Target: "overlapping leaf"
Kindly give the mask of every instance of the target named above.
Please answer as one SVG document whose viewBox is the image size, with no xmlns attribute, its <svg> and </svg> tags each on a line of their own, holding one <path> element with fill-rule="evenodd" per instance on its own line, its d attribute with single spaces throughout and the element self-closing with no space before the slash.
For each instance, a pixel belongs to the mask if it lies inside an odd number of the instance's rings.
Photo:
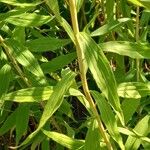
<svg viewBox="0 0 150 150">
<path fill-rule="evenodd" d="M 121 83 L 118 87 L 118 95 L 121 97 L 127 98 L 140 99 L 138 98 L 144 97 L 150 95 L 150 83 L 133 82 L 132 82 L 124 82 L 126 83 Z"/>
<path fill-rule="evenodd" d="M 106 126 L 108 131 L 110 134 L 119 145 L 121 149 L 124 149 L 124 147 L 121 135 L 120 134 L 117 127 L 117 122 L 114 114 L 109 104 L 105 99 L 100 93 L 96 91 L 92 91 L 92 95 L 96 101 L 97 104 L 100 112 L 101 117 Z"/>
<path fill-rule="evenodd" d="M 108 42 L 107 42 L 99 44 L 100 46 L 103 50 L 103 51 L 108 52 L 116 53 L 120 55 L 132 57 L 130 58 L 145 58 L 149 59 L 150 57 L 150 45 L 146 43 L 136 43 L 125 41 L 110 41 Z"/>
<path fill-rule="evenodd" d="M 61 39 L 49 37 L 42 37 L 44 38 L 40 38 L 33 40 L 29 40 L 31 41 L 26 42 L 26 46 L 32 51 L 37 52 L 39 52 L 54 51 L 61 48 L 62 47 L 70 43 L 70 40 L 68 39 Z"/>
<path fill-rule="evenodd" d="M 114 75 L 110 67 L 109 63 L 101 49 L 90 36 L 84 33 L 80 33 L 78 36 L 78 42 L 82 51 L 83 51 L 85 55 L 85 59 L 92 74 L 97 84 L 97 85 L 102 92 L 111 104 L 114 109 L 120 113 L 119 116 L 123 123 L 123 121 L 120 116 L 121 112 L 121 111 L 119 99 L 117 92 L 117 87 Z"/>
<path fill-rule="evenodd" d="M 10 39 L 6 41 L 5 42 L 7 46 L 7 50 L 9 50 L 9 52 L 14 58 L 15 59 L 23 66 L 25 67 L 25 69 L 29 71 L 36 76 L 40 78 L 40 81 L 38 81 L 42 84 L 47 84 L 46 81 L 45 77 L 41 68 L 33 54 L 25 47 L 22 44 L 15 40 L 11 39 Z"/>
<path fill-rule="evenodd" d="M 50 131 L 42 130 L 42 131 L 45 135 L 53 140 L 58 143 L 67 148 L 72 150 L 76 150 L 82 148 L 83 150 L 84 144 L 84 140 L 80 140 L 74 139 L 65 135 L 64 134 Z"/>
<path fill-rule="evenodd" d="M 62 79 L 56 86 L 46 105 L 45 105 L 43 113 L 41 118 L 39 124 L 38 128 L 28 136 L 24 142 L 19 146 L 22 146 L 28 144 L 34 136 L 38 133 L 48 120 L 58 108 L 59 108 L 63 101 L 64 94 L 67 92 L 74 80 L 75 74 L 73 72 L 69 71 L 68 70 L 68 74 L 67 72 L 66 74 Z"/>
<path fill-rule="evenodd" d="M 35 87 L 24 89 L 23 89 L 9 93 L 2 97 L 3 100 L 6 101 L 12 101 L 21 103 L 26 102 L 40 102 L 46 100 L 48 100 L 51 95 L 53 91 L 53 87 L 49 86 L 45 86 L 47 87 Z"/>
</svg>

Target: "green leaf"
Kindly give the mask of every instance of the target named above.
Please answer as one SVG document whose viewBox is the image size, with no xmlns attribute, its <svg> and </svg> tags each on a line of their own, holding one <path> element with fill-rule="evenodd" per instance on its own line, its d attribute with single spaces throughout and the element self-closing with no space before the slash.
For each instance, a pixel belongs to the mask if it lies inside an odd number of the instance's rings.
<svg viewBox="0 0 150 150">
<path fill-rule="evenodd" d="M 108 41 L 110 42 L 101 43 L 100 46 L 103 50 L 103 51 L 108 52 L 116 53 L 120 55 L 132 57 L 130 58 L 148 58 L 149 60 L 150 56 L 150 52 L 149 54 L 150 48 L 150 44 L 144 43 L 136 43 L 125 41 Z"/>
<path fill-rule="evenodd" d="M 94 98 L 98 106 L 100 113 L 102 119 L 104 123 L 107 128 L 108 131 L 112 137 L 119 145 L 121 149 L 124 149 L 124 147 L 121 135 L 120 134 L 117 127 L 117 122 L 114 114 L 109 104 L 105 99 L 100 93 L 96 91 L 92 91 L 92 95 Z"/>
<path fill-rule="evenodd" d="M 90 36 L 84 33 L 80 33 L 77 38 L 81 49 L 84 53 L 85 55 L 85 59 L 96 83 L 99 88 L 111 104 L 112 106 L 115 110 L 118 115 L 123 124 L 122 112 L 121 110 L 119 98 L 117 92 L 117 87 L 114 75 L 112 71 L 108 61 L 101 49 Z"/>
<path fill-rule="evenodd" d="M 58 1 L 56 0 L 45 0 L 46 3 L 55 15 L 58 20 L 62 20 L 61 19 L 59 8 Z"/>
<path fill-rule="evenodd" d="M 79 12 L 81 7 L 82 7 L 84 0 L 76 0 L 76 6 L 77 12 Z"/>
<path fill-rule="evenodd" d="M 84 146 L 84 142 L 83 140 L 79 140 L 71 138 L 61 133 L 54 132 L 43 130 L 42 131 L 46 136 L 50 138 L 56 142 L 69 149 L 74 150 L 80 149 L 80 148 Z"/>
<path fill-rule="evenodd" d="M 122 108 L 124 116 L 125 121 L 126 125 L 131 118 L 132 120 L 132 116 L 136 111 L 140 103 L 140 99 L 134 99 L 128 98 L 130 99 L 124 99 L 122 103 Z"/>
<path fill-rule="evenodd" d="M 10 54 L 23 66 L 25 67 L 25 69 L 29 71 L 36 76 L 39 77 L 40 82 L 41 84 L 45 84 L 46 86 L 47 82 L 45 78 L 44 74 L 41 68 L 33 54 L 25 47 L 20 43 L 18 41 L 11 39 L 9 39 L 6 41 L 5 42 L 7 46 L 6 48 L 8 49 Z"/>
<path fill-rule="evenodd" d="M 38 133 L 48 120 L 60 106 L 62 104 L 64 95 L 68 90 L 72 84 L 74 80 L 75 74 L 73 72 L 69 71 L 66 72 L 68 72 L 56 86 L 46 105 L 45 105 L 43 113 L 41 118 L 39 124 L 38 128 L 25 139 L 25 141 L 18 147 L 23 146 L 29 143 L 34 136 Z"/>
<path fill-rule="evenodd" d="M 70 43 L 71 41 L 68 39 L 61 39 L 49 37 L 42 37 L 44 38 L 40 38 L 33 40 L 28 41 L 27 40 L 26 45 L 29 49 L 30 50 L 34 52 L 43 52 L 50 51 L 54 51 L 61 48 L 62 47 Z"/>
<path fill-rule="evenodd" d="M 110 1 L 106 1 L 106 13 L 105 11 L 107 18 L 107 20 L 112 21 L 112 20 L 114 16 L 114 12 L 115 0 L 108 0 Z M 104 2 L 103 1 L 103 3 L 104 3 Z"/>
<path fill-rule="evenodd" d="M 126 128 L 119 127 L 119 129 L 120 133 L 134 137 L 136 137 L 136 138 L 141 140 L 141 142 L 147 142 L 145 143 L 149 145 L 150 143 L 150 138 L 140 135 L 136 132 L 134 130 L 130 130 Z M 145 149 L 144 148 L 144 150 L 145 150 Z"/>
<path fill-rule="evenodd" d="M 40 26 L 47 23 L 53 19 L 54 18 L 50 16 L 40 15 L 39 15 L 35 13 L 22 13 L 24 14 L 14 15 L 9 17 L 5 19 L 5 21 L 12 24 L 17 26 L 28 27 Z"/>
<path fill-rule="evenodd" d="M 122 24 L 127 22 L 132 20 L 129 18 L 122 18 L 120 19 L 111 21 L 107 24 L 106 24 L 92 32 L 91 35 L 92 36 L 98 36 L 103 35 L 109 33 L 114 30 L 120 28 L 118 27 L 122 26 Z"/>
<path fill-rule="evenodd" d="M 15 122 L 16 124 L 15 120 L 17 113 L 17 109 L 9 115 L 6 120 L 0 128 L 0 136 L 4 134 L 14 127 L 15 127 Z"/>
<path fill-rule="evenodd" d="M 24 135 L 27 131 L 29 118 L 30 106 L 31 105 L 25 104 L 20 104 L 20 105 L 17 110 L 16 119 L 16 144 L 18 144 L 22 136 L 24 136 Z"/>
<path fill-rule="evenodd" d="M 23 8 L 25 7 L 21 8 L 17 8 L 19 7 L 16 8 L 4 13 L 0 13 L 0 21 L 4 21 L 8 18 L 12 16 L 15 16 L 20 15 L 30 10 L 31 8 L 32 7 L 27 8 L 29 7 L 25 8 L 27 7 Z"/>
<path fill-rule="evenodd" d="M 142 117 L 142 120 L 139 121 L 135 127 L 134 130 L 137 134 L 138 135 L 143 136 L 143 137 L 148 135 L 150 131 L 150 115 L 146 115 L 143 119 Z M 136 137 L 138 138 L 130 136 L 129 136 L 125 144 L 126 149 L 133 149 L 137 150 L 139 147 L 141 143 L 141 142 L 140 138 Z M 150 139 L 149 142 L 150 144 Z"/>
<path fill-rule="evenodd" d="M 92 120 L 88 129 L 88 131 L 86 135 L 85 142 L 85 150 L 95 150 L 102 149 L 102 147 L 100 145 L 100 141 L 102 140 L 100 135 L 99 132 L 97 121 L 95 120 L 96 119 Z"/>
<path fill-rule="evenodd" d="M 4 98 L 1 98 L 5 101 L 12 101 L 21 103 L 26 102 L 40 102 L 46 100 L 48 100 L 51 95 L 53 92 L 53 87 L 51 86 L 47 86 L 45 87 L 35 87 L 24 89 L 23 89 L 9 93 L 2 97 Z"/>
<path fill-rule="evenodd" d="M 76 57 L 76 53 L 68 53 L 70 54 L 62 55 L 61 55 L 55 58 L 48 62 L 42 64 L 41 67 L 44 73 L 54 72 L 58 70 L 59 69 L 61 69 L 73 61 Z"/>
<path fill-rule="evenodd" d="M 0 2 L 2 2 L 10 5 L 24 7 L 35 6 L 41 4 L 42 2 L 38 0 L 34 1 L 36 2 L 28 3 L 22 3 L 17 0 L 0 0 Z"/>
<path fill-rule="evenodd" d="M 146 97 L 146 96 L 150 95 L 150 83 L 148 82 L 149 83 L 134 82 L 124 82 L 126 83 L 121 83 L 118 87 L 118 94 L 120 97 L 129 98 L 138 99 L 142 97 Z"/>
<path fill-rule="evenodd" d="M 148 0 L 127 0 L 138 6 L 144 7 L 148 9 L 150 9 L 150 1 Z"/>
<path fill-rule="evenodd" d="M 5 64 L 0 70 L 0 82 L 1 80 L 0 89 L 0 98 L 6 94 L 8 89 L 9 89 L 9 85 L 11 76 L 11 67 L 7 64 Z"/>
</svg>

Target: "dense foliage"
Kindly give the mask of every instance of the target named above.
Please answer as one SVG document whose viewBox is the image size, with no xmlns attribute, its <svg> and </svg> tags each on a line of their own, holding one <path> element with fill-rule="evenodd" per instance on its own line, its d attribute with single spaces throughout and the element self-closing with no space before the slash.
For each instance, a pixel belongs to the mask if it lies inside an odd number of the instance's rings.
<svg viewBox="0 0 150 150">
<path fill-rule="evenodd" d="M 57 0 L 0 0 L 0 149 L 20 149 L 63 150 L 67 149 L 76 150 L 97 150 L 101 149 L 118 150 L 134 150 L 141 149 L 150 150 L 150 60 L 150 0 L 144 0 Z"/>
</svg>

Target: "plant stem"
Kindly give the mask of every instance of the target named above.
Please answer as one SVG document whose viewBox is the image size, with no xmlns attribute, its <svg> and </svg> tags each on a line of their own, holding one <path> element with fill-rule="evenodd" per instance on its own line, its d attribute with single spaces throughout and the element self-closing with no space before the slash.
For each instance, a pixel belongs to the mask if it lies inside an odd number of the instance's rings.
<svg viewBox="0 0 150 150">
<path fill-rule="evenodd" d="M 109 150 L 113 150 L 112 146 L 109 140 L 106 132 L 105 131 L 104 127 L 97 111 L 96 107 L 90 94 L 87 82 L 86 75 L 86 69 L 83 62 L 84 58 L 84 55 L 82 49 L 80 47 L 79 42 L 77 38 L 78 33 L 79 35 L 79 30 L 77 18 L 77 13 L 76 9 L 75 0 L 69 0 L 69 4 L 71 15 L 72 23 L 75 39 L 76 48 L 78 60 L 80 73 L 83 89 L 85 94 L 85 96 L 89 103 L 93 113 L 98 123 L 99 127 L 100 134 L 101 134 L 104 139 L 105 142 L 107 147 Z"/>
<path fill-rule="evenodd" d="M 137 6 L 136 11 L 136 32 L 135 34 L 136 42 L 140 41 L 139 40 L 139 6 Z M 136 59 L 136 75 L 137 81 L 139 81 L 140 75 L 140 60 L 138 59 Z"/>
<path fill-rule="evenodd" d="M 2 37 L 1 35 L 0 38 L 0 43 L 4 49 L 7 56 L 10 60 L 13 65 L 13 66 L 17 72 L 20 77 L 24 82 L 27 86 L 27 87 L 31 87 L 30 83 L 28 82 L 22 71 L 18 65 L 16 61 L 12 55 L 10 53 L 10 49 L 5 43 L 3 38 Z"/>
</svg>

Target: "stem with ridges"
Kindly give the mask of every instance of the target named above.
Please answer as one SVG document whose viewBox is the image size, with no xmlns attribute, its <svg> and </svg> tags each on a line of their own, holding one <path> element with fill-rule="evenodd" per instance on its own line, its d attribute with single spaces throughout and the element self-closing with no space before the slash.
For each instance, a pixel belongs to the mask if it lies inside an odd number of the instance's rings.
<svg viewBox="0 0 150 150">
<path fill-rule="evenodd" d="M 139 6 L 137 6 L 136 13 L 136 33 L 135 34 L 136 42 L 138 42 L 139 38 Z M 137 81 L 139 81 L 140 75 L 140 60 L 138 59 L 136 59 L 136 75 Z"/>
<path fill-rule="evenodd" d="M 27 87 L 31 87 L 31 86 L 26 79 L 22 71 L 18 65 L 16 61 L 12 55 L 10 53 L 10 49 L 9 48 L 5 43 L 3 38 L 2 37 L 1 35 L 0 37 L 0 43 L 4 49 L 7 56 L 10 60 L 13 65 L 13 66 L 17 72 L 20 77 L 24 82 L 27 86 Z"/>
<path fill-rule="evenodd" d="M 96 107 L 90 94 L 87 82 L 86 75 L 86 71 L 85 67 L 83 63 L 84 57 L 83 51 L 82 51 L 78 42 L 77 35 L 79 34 L 79 30 L 77 18 L 77 13 L 76 9 L 75 0 L 69 0 L 69 4 L 71 15 L 73 29 L 75 37 L 75 41 L 77 54 L 79 66 L 80 74 L 83 88 L 86 98 L 87 99 L 89 103 L 93 113 L 96 118 L 97 122 L 98 122 L 99 128 L 100 133 L 103 137 L 107 147 L 109 150 L 113 150 L 113 149 L 108 137 L 101 120 L 97 111 Z"/>
</svg>

